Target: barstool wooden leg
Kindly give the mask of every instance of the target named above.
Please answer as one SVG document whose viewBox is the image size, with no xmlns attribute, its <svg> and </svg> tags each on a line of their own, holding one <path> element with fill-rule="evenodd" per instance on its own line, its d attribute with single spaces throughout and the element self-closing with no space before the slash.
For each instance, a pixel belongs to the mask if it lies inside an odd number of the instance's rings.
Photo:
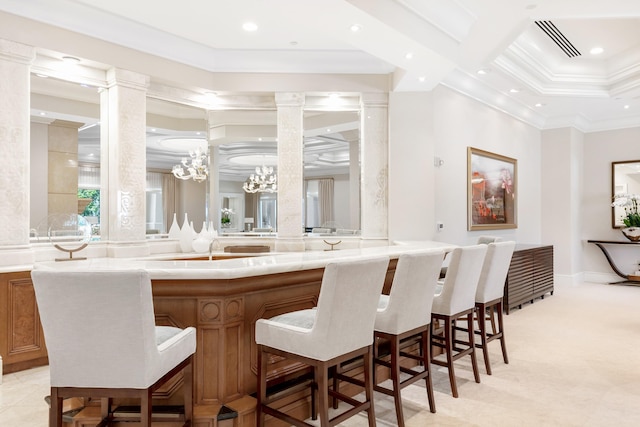
<svg viewBox="0 0 640 427">
<path fill-rule="evenodd" d="M 49 424 L 50 427 L 62 427 L 62 406 L 63 402 L 63 398 L 58 396 L 58 389 L 55 387 L 51 387 L 50 403 Z"/>
<path fill-rule="evenodd" d="M 193 362 L 194 356 L 192 355 L 188 364 L 185 368 L 183 372 L 183 379 L 184 401 L 184 410 L 185 422 L 192 422 L 193 416 Z"/>
<path fill-rule="evenodd" d="M 364 384 L 366 400 L 369 402 L 369 406 L 367 410 L 369 427 L 376 427 L 376 422 L 374 406 L 372 377 L 373 361 L 372 362 L 373 355 L 372 346 L 368 346 L 368 348 L 364 356 Z"/>
<path fill-rule="evenodd" d="M 152 394 L 149 388 L 141 393 L 141 404 L 140 417 L 141 415 L 140 423 L 141 427 L 151 427 L 152 405 Z"/>
<path fill-rule="evenodd" d="M 329 412 L 328 377 L 328 369 L 325 363 L 321 363 L 321 364 L 314 366 L 314 375 L 316 379 L 317 385 L 319 413 L 321 427 L 329 427 L 329 418 L 328 416 Z"/>
<path fill-rule="evenodd" d="M 398 335 L 394 335 L 390 340 L 390 374 L 392 382 L 393 394 L 396 410 L 397 422 L 399 427 L 404 427 L 403 408 L 402 410 L 400 375 L 400 358 L 399 339 Z"/>
<path fill-rule="evenodd" d="M 259 379 L 258 377 L 257 394 L 258 400 L 256 409 L 257 421 L 257 427 L 264 427 L 265 415 L 262 409 L 262 405 L 266 400 L 266 381 L 267 363 L 267 359 L 263 351 L 263 347 L 259 344 L 257 347 L 258 358 L 258 362 L 257 360 Z"/>
<path fill-rule="evenodd" d="M 498 324 L 500 336 L 500 340 L 503 357 L 504 363 L 507 364 L 509 363 L 508 358 L 504 333 L 503 318 L 503 301 L 501 300 L 496 304 L 496 308 L 498 320 Z"/>
<path fill-rule="evenodd" d="M 430 327 L 422 332 L 422 342 L 421 351 L 422 361 L 424 368 L 427 372 L 425 379 L 429 405 L 431 413 L 436 413 L 435 401 L 434 396 L 431 374 L 430 351 L 430 338 L 431 336 Z"/>
<path fill-rule="evenodd" d="M 475 350 L 474 335 L 475 335 L 474 328 L 474 309 L 467 314 L 467 325 L 469 340 L 469 345 L 471 349 L 470 356 L 471 356 L 473 372 L 474 374 L 474 378 L 476 383 L 480 383 L 480 379 L 479 372 L 477 364 L 477 359 Z"/>
<path fill-rule="evenodd" d="M 489 357 L 488 346 L 486 322 L 486 305 L 482 303 L 477 303 L 477 321 L 479 329 L 481 345 L 486 371 L 488 375 L 492 375 Z M 493 319 L 490 323 L 494 324 Z"/>
<path fill-rule="evenodd" d="M 444 320 L 445 348 L 448 368 L 450 384 L 452 392 L 453 397 L 456 398 L 458 397 L 457 385 L 455 375 L 453 360 L 453 348 L 454 334 L 455 334 L 453 321 L 451 316 L 446 316 Z"/>
</svg>

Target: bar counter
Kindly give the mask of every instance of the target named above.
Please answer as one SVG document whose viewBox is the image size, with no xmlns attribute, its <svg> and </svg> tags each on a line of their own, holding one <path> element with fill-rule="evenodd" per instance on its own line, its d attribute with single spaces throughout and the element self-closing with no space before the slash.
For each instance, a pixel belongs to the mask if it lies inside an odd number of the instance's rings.
<svg viewBox="0 0 640 427">
<path fill-rule="evenodd" d="M 181 327 L 194 326 L 197 330 L 197 346 L 194 373 L 194 404 L 199 405 L 225 405 L 239 411 L 238 425 L 253 425 L 253 408 L 245 411 L 246 420 L 242 422 L 243 413 L 238 402 L 246 404 L 248 397 L 257 390 L 257 356 L 254 335 L 255 322 L 260 318 L 268 318 L 282 313 L 313 307 L 317 303 L 324 267 L 333 260 L 353 260 L 385 255 L 391 259 L 384 288 L 389 290 L 398 256 L 403 253 L 426 249 L 448 251 L 454 246 L 437 242 L 420 242 L 390 246 L 330 251 L 312 251 L 300 253 L 262 254 L 223 260 L 163 260 L 106 258 L 82 260 L 70 262 L 44 262 L 35 264 L 33 269 L 85 270 L 145 269 L 151 276 L 157 325 Z M 269 379 L 275 382 L 289 378 L 304 367 L 286 360 L 271 360 Z M 179 402 L 182 379 L 178 378 L 174 384 L 154 395 L 170 404 Z"/>
</svg>

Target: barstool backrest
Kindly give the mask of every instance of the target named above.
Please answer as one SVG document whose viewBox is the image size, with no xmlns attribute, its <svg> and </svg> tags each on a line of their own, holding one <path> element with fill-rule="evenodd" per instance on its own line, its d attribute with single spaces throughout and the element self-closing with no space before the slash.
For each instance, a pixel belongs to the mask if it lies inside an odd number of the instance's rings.
<svg viewBox="0 0 640 427">
<path fill-rule="evenodd" d="M 388 266 L 389 260 L 387 256 L 361 260 L 330 263 L 325 267 L 317 307 L 316 320 L 314 324 L 312 333 L 319 344 L 325 347 L 333 354 L 345 354 L 349 352 L 373 344 L 373 330 L 379 297 L 382 291 Z"/>
<path fill-rule="evenodd" d="M 479 280 L 475 298 L 476 302 L 484 303 L 495 300 L 502 297 L 504 293 L 504 287 L 506 278 L 515 246 L 515 241 L 506 241 L 502 242 L 490 243 L 487 248 L 487 252 Z"/>
<path fill-rule="evenodd" d="M 404 332 L 429 324 L 431 320 L 431 312 L 435 289 L 444 255 L 443 251 L 434 251 L 410 253 L 400 255 L 395 271 L 387 305 L 383 310 L 379 310 L 376 317 L 375 330 L 398 335 Z"/>
<path fill-rule="evenodd" d="M 479 236 L 477 240 L 477 244 L 488 244 L 502 241 L 502 238 L 498 236 L 484 235 L 480 236 Z"/>
<path fill-rule="evenodd" d="M 140 388 L 147 388 L 159 378 L 158 373 L 163 371 L 167 362 L 163 360 L 158 348 L 150 278 L 146 271 L 133 270 L 115 271 L 74 271 L 34 270 L 31 274 L 49 355 L 51 385 L 57 387 Z M 195 350 L 195 333 L 194 329 L 192 346 L 191 353 Z"/>
<path fill-rule="evenodd" d="M 451 259 L 444 281 L 442 291 L 434 301 L 433 311 L 439 314 L 452 315 L 469 309 L 475 307 L 475 295 L 484 259 L 488 246 L 484 244 L 455 248 L 450 255 Z"/>
</svg>

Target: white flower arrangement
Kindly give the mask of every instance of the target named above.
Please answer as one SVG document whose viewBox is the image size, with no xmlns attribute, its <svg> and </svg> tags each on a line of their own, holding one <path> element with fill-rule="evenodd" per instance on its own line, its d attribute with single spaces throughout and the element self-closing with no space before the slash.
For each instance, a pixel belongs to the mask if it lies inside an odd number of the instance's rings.
<svg viewBox="0 0 640 427">
<path fill-rule="evenodd" d="M 626 227 L 640 227 L 640 216 L 639 207 L 640 195 L 632 194 L 615 194 L 613 203 L 610 205 L 613 207 L 620 207 L 624 208 L 625 214 L 622 219 Z"/>
<path fill-rule="evenodd" d="M 222 214 L 221 219 L 221 223 L 226 224 L 231 222 L 231 220 L 230 216 L 234 214 L 233 210 L 229 208 L 222 208 L 221 211 Z"/>
</svg>

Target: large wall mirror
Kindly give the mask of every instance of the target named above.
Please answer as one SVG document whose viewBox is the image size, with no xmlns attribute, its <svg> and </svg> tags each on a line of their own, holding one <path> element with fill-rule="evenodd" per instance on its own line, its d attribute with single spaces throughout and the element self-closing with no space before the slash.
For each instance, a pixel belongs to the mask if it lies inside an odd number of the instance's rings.
<svg viewBox="0 0 640 427">
<path fill-rule="evenodd" d="M 92 225 L 94 238 L 99 238 L 100 175 L 99 171 L 100 153 L 100 95 L 97 87 L 39 75 L 34 73 L 31 77 L 31 136 L 30 158 L 31 162 L 30 207 L 30 218 L 31 238 L 37 241 L 47 230 L 47 219 L 49 215 L 78 213 L 85 216 Z"/>
<path fill-rule="evenodd" d="M 218 180 L 217 185 L 219 193 L 218 203 L 219 217 L 220 231 L 227 234 L 252 231 L 269 232 L 277 232 L 277 193 L 267 192 L 247 192 L 242 188 L 250 176 L 256 174 L 256 168 L 272 168 L 277 176 L 277 113 L 275 109 L 261 109 L 259 110 L 229 110 L 212 112 L 210 116 L 211 142 L 215 166 L 218 172 L 217 176 Z"/>
<path fill-rule="evenodd" d="M 304 111 L 304 221 L 305 231 L 321 234 L 333 233 L 340 234 L 359 234 L 360 224 L 360 178 L 359 174 L 360 128 L 358 111 Z"/>
<path fill-rule="evenodd" d="M 148 97 L 147 101 L 146 164 L 147 168 L 146 179 L 146 223 L 147 237 L 151 238 L 156 234 L 167 233 L 175 218 L 178 225 L 182 226 L 186 217 L 197 231 L 201 230 L 203 223 L 208 220 L 207 209 L 208 180 L 200 182 L 190 179 L 178 179 L 171 172 L 175 165 L 181 164 L 183 158 L 191 161 L 190 152 L 194 152 L 198 149 L 204 153 L 208 150 L 206 113 L 205 109 Z"/>
<path fill-rule="evenodd" d="M 640 195 L 640 160 L 612 162 L 612 198 L 625 194 L 632 195 Z M 615 206 L 612 209 L 612 228 L 626 227 L 622 220 L 625 215 L 625 207 Z"/>
<path fill-rule="evenodd" d="M 146 228 L 148 238 L 167 233 L 175 217 L 181 226 L 187 213 L 196 230 L 210 220 L 219 231 L 231 233 L 255 230 L 276 232 L 278 212 L 277 193 L 246 193 L 242 186 L 257 167 L 273 167 L 277 175 L 277 112 L 274 105 L 263 101 L 254 109 L 235 109 L 211 111 L 177 102 L 147 97 L 146 169 Z M 109 239 L 100 233 L 100 174 L 101 158 L 100 93 L 98 87 L 34 75 L 31 79 L 31 227 L 33 231 L 48 214 L 60 211 L 84 215 L 91 222 L 95 239 Z M 354 111 L 328 111 L 304 110 L 304 217 L 301 226 L 308 231 L 323 227 L 346 234 L 358 234 L 360 227 L 360 112 Z M 210 151 L 212 162 L 209 181 L 176 180 L 170 170 L 196 148 Z M 225 212 L 230 212 L 230 220 L 223 223 Z M 260 99 L 271 99 L 272 94 L 263 95 Z"/>
</svg>

